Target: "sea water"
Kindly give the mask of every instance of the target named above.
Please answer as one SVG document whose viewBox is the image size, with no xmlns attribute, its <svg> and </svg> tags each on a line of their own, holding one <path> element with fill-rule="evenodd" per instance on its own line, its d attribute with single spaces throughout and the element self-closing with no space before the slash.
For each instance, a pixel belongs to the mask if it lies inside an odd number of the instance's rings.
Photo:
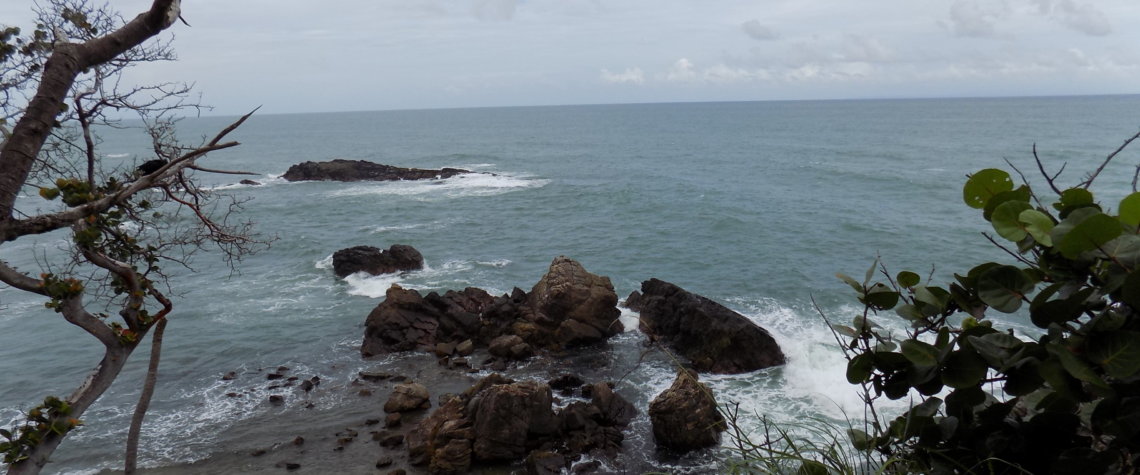
<svg viewBox="0 0 1140 475">
<path fill-rule="evenodd" d="M 752 429 L 761 415 L 779 423 L 821 417 L 837 421 L 862 418 L 862 402 L 844 377 L 845 363 L 820 313 L 835 321 L 848 322 L 859 309 L 850 289 L 833 276 L 840 271 L 860 278 L 879 255 L 892 272 L 911 269 L 941 285 L 983 260 L 1011 260 L 982 237 L 989 224 L 962 203 L 961 187 L 970 172 L 1013 163 L 1038 184 L 1032 148 L 1051 171 L 1068 164 L 1058 182 L 1074 185 L 1140 127 L 1140 96 L 1099 97 L 656 104 L 256 115 L 231 136 L 242 144 L 199 161 L 204 167 L 255 172 L 260 185 L 239 185 L 233 175 L 204 176 L 208 186 L 246 202 L 241 217 L 251 220 L 273 246 L 229 268 L 215 253 L 199 253 L 188 270 L 169 264 L 175 295 L 155 398 L 143 432 L 141 466 L 178 466 L 229 451 L 279 443 L 286 426 L 277 419 L 303 420 L 301 405 L 311 403 L 326 413 L 378 412 L 347 390 L 358 370 L 402 365 L 401 355 L 367 361 L 358 356 L 365 317 L 393 283 L 425 292 L 477 286 L 495 294 L 530 288 L 559 254 L 575 258 L 593 273 L 608 276 L 622 298 L 650 277 L 665 280 L 729 306 L 772 332 L 788 356 L 788 365 L 747 374 L 704 377 L 722 402 L 738 403 Z M 68 395 L 99 358 L 98 343 L 42 305 L 43 300 L 0 285 L 0 423 L 14 421 L 46 395 Z M 604 353 L 611 376 L 642 413 L 627 434 L 627 470 L 715 471 L 715 455 L 675 461 L 654 455 L 645 412 L 649 399 L 672 383 L 674 367 L 663 357 L 642 358 L 644 337 L 634 328 L 618 336 Z M 85 426 L 70 435 L 54 456 L 48 472 L 92 472 L 120 465 L 122 444 L 147 362 L 144 344 L 111 390 L 84 416 Z M 417 168 L 456 167 L 476 172 L 444 180 L 376 183 L 286 182 L 279 178 L 291 164 L 335 158 L 357 159 Z M 333 251 L 360 244 L 385 248 L 396 243 L 415 246 L 427 259 L 424 270 L 397 275 L 334 277 L 330 264 Z M 267 405 L 263 369 L 286 365 L 293 374 L 321 375 L 323 390 L 280 406 Z M 51 234 L 0 246 L 0 258 L 25 270 L 53 259 L 66 236 Z M 1125 149 L 1093 188 L 1110 209 L 1129 192 L 1140 150 Z M 106 131 L 100 152 L 111 159 L 147 161 L 147 137 L 131 129 Z M 234 118 L 208 117 L 181 121 L 180 137 L 194 143 L 225 127 Z M 532 366 L 518 370 L 527 378 L 555 377 L 552 366 Z M 906 325 L 886 315 L 879 322 L 900 332 Z M 239 398 L 225 396 L 236 388 L 256 388 Z M 237 382 L 220 380 L 229 370 L 239 373 Z M 1010 324 L 1027 330 L 1031 326 L 1013 317 Z M 247 430 L 250 424 L 269 425 L 269 430 Z M 20 203 L 36 207 L 34 194 Z"/>
</svg>

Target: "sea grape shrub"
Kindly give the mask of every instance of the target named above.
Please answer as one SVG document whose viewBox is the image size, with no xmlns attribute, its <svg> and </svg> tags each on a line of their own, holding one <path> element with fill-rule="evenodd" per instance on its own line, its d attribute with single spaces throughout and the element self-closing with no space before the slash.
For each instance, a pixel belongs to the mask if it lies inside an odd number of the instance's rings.
<svg viewBox="0 0 1140 475">
<path fill-rule="evenodd" d="M 839 277 L 853 287 L 865 309 L 850 325 L 832 325 L 848 359 L 846 376 L 850 383 L 861 385 L 870 416 L 867 431 L 852 429 L 850 435 L 857 449 L 876 452 L 929 472 L 1132 473 L 1140 456 L 1140 289 L 1140 192 L 1122 199 L 1114 213 L 1097 202 L 1085 187 L 1061 191 L 1050 206 L 1026 184 L 1016 187 L 1008 172 L 991 168 L 972 175 L 964 186 L 965 204 L 982 211 L 997 236 L 1014 244 L 1001 246 L 1018 259 L 1016 265 L 988 262 L 974 267 L 946 287 L 922 285 L 920 275 L 906 270 L 893 276 L 876 262 L 861 283 L 840 273 Z M 873 401 L 884 396 L 890 399 L 917 398 L 907 413 L 880 425 Z M 1030 320 L 1042 333 L 1036 338 L 1021 336 L 987 316 L 991 310 Z M 894 337 L 870 319 L 889 311 L 912 323 L 904 337 Z M 872 282 L 877 267 L 886 282 Z"/>
</svg>

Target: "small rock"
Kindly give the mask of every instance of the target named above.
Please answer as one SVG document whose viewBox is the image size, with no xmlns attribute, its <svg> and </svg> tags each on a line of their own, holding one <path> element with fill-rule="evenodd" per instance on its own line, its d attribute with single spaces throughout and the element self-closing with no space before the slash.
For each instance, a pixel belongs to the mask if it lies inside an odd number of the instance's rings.
<svg viewBox="0 0 1140 475">
<path fill-rule="evenodd" d="M 277 367 L 277 372 L 283 372 L 288 371 L 291 369 L 288 367 L 284 366 L 281 366 Z"/>
<path fill-rule="evenodd" d="M 266 387 L 267 390 L 272 390 L 279 389 L 283 386 L 279 385 L 271 385 Z"/>
<path fill-rule="evenodd" d="M 391 378 L 395 375 L 388 373 L 383 372 L 361 371 L 358 374 L 361 379 L 372 382 L 376 382 L 386 380 Z"/>
<path fill-rule="evenodd" d="M 297 470 L 301 468 L 301 464 L 297 463 L 286 463 L 285 466 L 286 470 L 291 471 Z"/>
<path fill-rule="evenodd" d="M 551 380 L 548 383 L 552 389 L 564 392 L 568 391 L 572 393 L 574 390 L 579 388 L 586 383 L 578 376 L 570 374 L 564 374 Z"/>
<path fill-rule="evenodd" d="M 378 419 L 367 419 L 364 424 L 368 426 L 370 426 L 378 424 L 381 421 Z"/>
<path fill-rule="evenodd" d="M 276 380 L 283 379 L 285 375 L 278 373 L 271 373 L 267 374 L 267 379 L 270 380 Z"/>
<path fill-rule="evenodd" d="M 315 406 L 315 404 L 311 402 L 310 402 L 303 406 L 307 409 L 313 409 Z"/>
<path fill-rule="evenodd" d="M 318 376 L 314 376 L 308 381 L 312 382 L 314 386 L 319 385 L 321 381 L 321 378 Z"/>
<path fill-rule="evenodd" d="M 283 396 L 279 395 L 270 395 L 268 399 L 271 404 L 276 405 L 280 405 L 284 404 L 285 400 Z"/>
<path fill-rule="evenodd" d="M 400 413 L 391 413 L 386 416 L 385 427 L 390 428 L 395 428 L 400 426 L 402 417 Z"/>
<path fill-rule="evenodd" d="M 528 475 L 559 475 L 566 464 L 566 460 L 564 456 L 554 453 L 546 451 L 534 451 L 527 457 L 525 462 Z"/>
<path fill-rule="evenodd" d="M 314 387 L 314 383 L 308 380 L 306 380 L 301 382 L 299 386 L 299 388 L 306 392 L 307 392 L 311 391 Z"/>
<path fill-rule="evenodd" d="M 452 369 L 466 368 L 470 368 L 470 364 L 467 358 L 459 357 L 451 359 L 449 367 Z"/>
<path fill-rule="evenodd" d="M 226 373 L 225 373 L 221 379 L 224 381 L 230 381 L 236 379 L 237 375 L 235 371 L 230 371 Z"/>
<path fill-rule="evenodd" d="M 385 413 L 404 412 L 430 407 L 430 396 L 426 387 L 418 383 L 411 382 L 398 384 L 393 390 L 391 395 L 384 406 Z"/>
<path fill-rule="evenodd" d="M 288 378 L 287 377 L 287 381 L 292 382 L 296 381 L 300 378 L 299 377 L 293 376 Z"/>
<path fill-rule="evenodd" d="M 292 441 L 293 445 L 299 446 L 304 444 L 304 438 L 300 436 L 298 436 Z"/>
<path fill-rule="evenodd" d="M 258 457 L 266 454 L 267 452 L 266 450 L 262 449 L 258 449 L 253 451 L 250 455 L 254 457 Z"/>
<path fill-rule="evenodd" d="M 255 186 L 259 186 L 262 184 L 256 181 L 247 179 L 243 179 L 238 183 L 245 185 Z"/>
<path fill-rule="evenodd" d="M 590 461 L 583 462 L 574 465 L 571 471 L 576 474 L 589 473 L 595 473 L 599 470 L 601 466 L 601 462 L 597 460 L 592 460 Z"/>
<path fill-rule="evenodd" d="M 393 461 L 390 456 L 384 456 L 377 460 L 375 467 L 378 469 L 384 468 L 392 465 Z"/>
<path fill-rule="evenodd" d="M 372 395 L 373 394 L 371 390 L 367 389 L 361 389 L 358 393 L 359 396 L 363 397 L 367 397 Z"/>
<path fill-rule="evenodd" d="M 474 351 L 474 344 L 472 340 L 468 339 L 460 343 L 455 347 L 455 351 L 461 356 L 470 356 Z"/>
<path fill-rule="evenodd" d="M 234 392 L 229 392 L 225 394 L 228 397 L 233 398 L 240 397 L 242 396 L 238 393 Z"/>
<path fill-rule="evenodd" d="M 382 438 L 379 442 L 379 445 L 386 448 L 394 448 L 399 446 L 404 443 L 404 435 L 400 434 L 394 434 Z"/>
<path fill-rule="evenodd" d="M 436 344 L 434 351 L 437 356 L 443 357 L 450 356 L 454 352 L 456 347 L 454 344 L 441 342 Z"/>
<path fill-rule="evenodd" d="M 386 475 L 406 475 L 406 471 L 403 469 L 396 469 L 388 472 Z"/>
</svg>

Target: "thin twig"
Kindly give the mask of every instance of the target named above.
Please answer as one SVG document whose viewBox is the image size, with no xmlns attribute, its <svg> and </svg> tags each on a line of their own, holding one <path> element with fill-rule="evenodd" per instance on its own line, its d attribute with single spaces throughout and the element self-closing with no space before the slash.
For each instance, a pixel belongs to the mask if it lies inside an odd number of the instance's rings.
<svg viewBox="0 0 1140 475">
<path fill-rule="evenodd" d="M 1137 133 L 1125 140 L 1123 144 L 1110 154 L 1106 158 L 1101 164 L 1087 179 L 1082 185 L 1085 189 L 1089 188 L 1095 179 L 1108 164 L 1111 160 L 1134 140 L 1140 137 L 1140 132 Z"/>
<path fill-rule="evenodd" d="M 1050 177 L 1046 171 L 1042 162 L 1038 155 L 1036 147 L 1036 143 L 1034 143 L 1032 147 L 1032 151 L 1035 161 L 1042 176 L 1046 181 L 1052 190 L 1058 195 L 1062 194 L 1061 190 L 1055 185 L 1055 180 L 1063 171 L 1065 167 L 1064 163 L 1056 175 Z"/>
<path fill-rule="evenodd" d="M 1001 244 L 997 242 L 994 238 L 987 233 L 983 232 L 982 235 L 993 244 L 997 247 L 1009 254 L 1023 263 L 1030 266 L 1035 266 L 1034 263 L 1029 261 L 1019 254 L 1012 251 L 1005 247 Z"/>
</svg>

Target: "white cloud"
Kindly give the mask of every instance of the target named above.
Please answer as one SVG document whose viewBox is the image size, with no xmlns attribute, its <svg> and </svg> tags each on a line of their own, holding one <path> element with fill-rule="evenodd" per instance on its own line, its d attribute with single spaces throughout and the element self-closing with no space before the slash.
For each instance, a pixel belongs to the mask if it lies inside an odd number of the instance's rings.
<svg viewBox="0 0 1140 475">
<path fill-rule="evenodd" d="M 665 80 L 671 82 L 694 82 L 698 77 L 693 64 L 686 58 L 681 58 L 675 62 L 665 76 Z"/>
<path fill-rule="evenodd" d="M 1093 36 L 1106 36 L 1113 31 L 1106 15 L 1091 4 L 1085 3 L 1079 5 L 1070 0 L 1060 0 L 1053 12 L 1063 24 L 1077 31 Z"/>
<path fill-rule="evenodd" d="M 743 23 L 741 26 L 742 30 L 750 37 L 759 41 L 772 40 L 777 38 L 777 34 L 769 27 L 760 23 L 758 20 L 754 19 Z"/>
<path fill-rule="evenodd" d="M 608 83 L 642 85 L 645 81 L 644 72 L 639 68 L 635 67 L 633 68 L 628 68 L 624 71 L 619 73 L 613 73 L 606 69 L 601 69 L 601 80 Z"/>
<path fill-rule="evenodd" d="M 475 14 L 480 20 L 489 21 L 507 21 L 512 19 L 515 13 L 516 7 L 516 0 L 476 0 L 474 7 Z"/>
<path fill-rule="evenodd" d="M 997 22 L 1009 15 L 1004 2 L 992 2 L 988 1 L 984 3 L 973 0 L 958 0 L 950 7 L 950 29 L 955 36 L 980 38 L 997 36 Z"/>
</svg>

